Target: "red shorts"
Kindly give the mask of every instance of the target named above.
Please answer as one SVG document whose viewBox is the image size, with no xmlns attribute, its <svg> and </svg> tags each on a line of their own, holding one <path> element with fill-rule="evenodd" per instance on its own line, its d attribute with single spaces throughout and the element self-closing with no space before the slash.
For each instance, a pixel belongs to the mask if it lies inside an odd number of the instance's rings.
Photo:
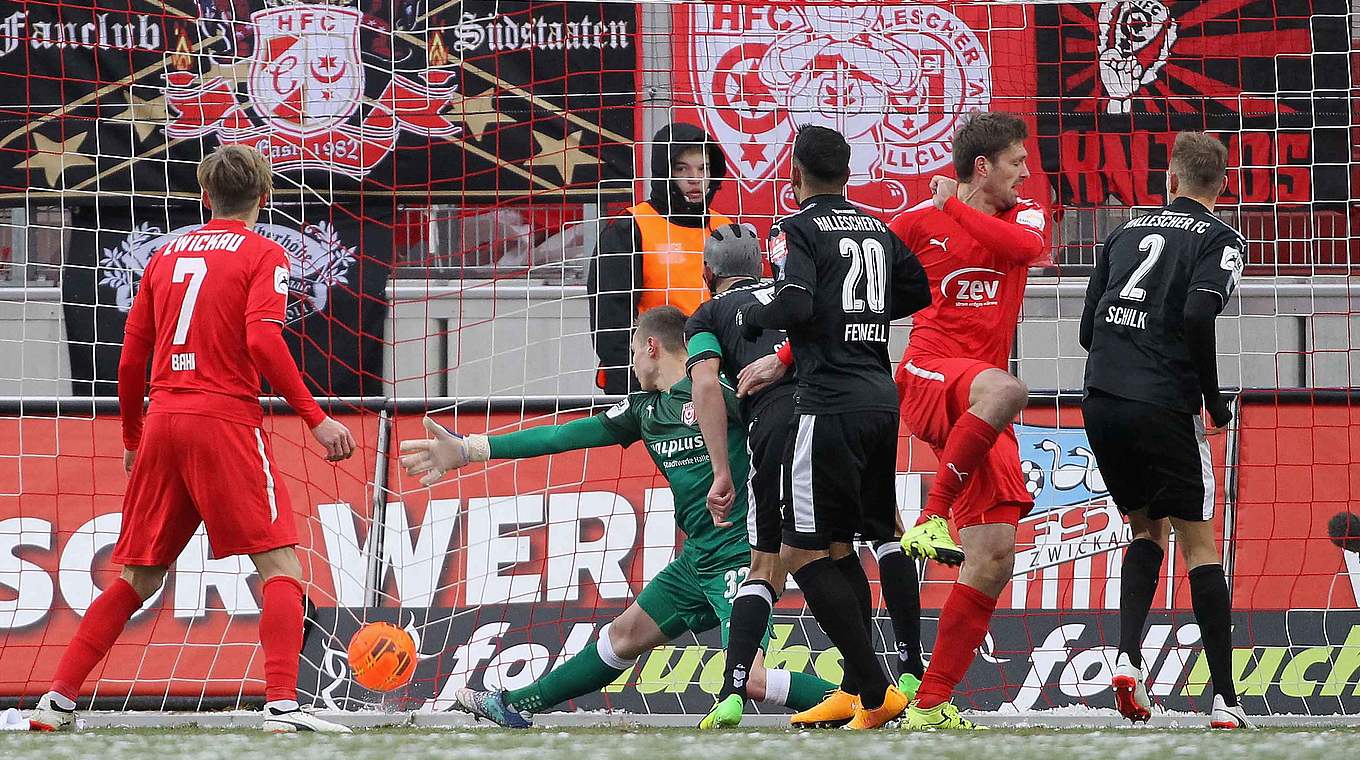
<svg viewBox="0 0 1360 760">
<path fill-rule="evenodd" d="M 994 368 L 990 363 L 972 359 L 914 357 L 899 364 L 896 376 L 902 418 L 913 435 L 925 442 L 939 455 L 955 422 L 968 410 L 971 385 L 980 372 Z M 951 510 L 956 529 L 981 524 L 1006 523 L 1014 525 L 1033 508 L 1033 499 L 1027 490 L 1021 469 L 1018 443 L 1012 426 L 1008 426 L 1000 434 L 978 471 L 973 474 Z"/>
<path fill-rule="evenodd" d="M 292 508 L 286 488 L 278 481 L 272 453 L 261 428 L 195 414 L 161 413 L 149 415 L 124 499 L 122 527 L 112 555 L 113 561 L 124 565 L 163 566 L 173 563 L 202 522 L 214 558 L 264 552 L 298 543 Z"/>
</svg>

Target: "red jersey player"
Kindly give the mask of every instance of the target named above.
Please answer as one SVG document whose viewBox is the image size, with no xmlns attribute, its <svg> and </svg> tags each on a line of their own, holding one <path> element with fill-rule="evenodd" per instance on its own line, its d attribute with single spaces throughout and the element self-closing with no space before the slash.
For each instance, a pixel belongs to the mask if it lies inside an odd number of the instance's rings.
<svg viewBox="0 0 1360 760">
<path fill-rule="evenodd" d="M 292 509 L 261 426 L 260 375 L 301 415 L 332 462 L 350 457 L 356 444 L 344 425 L 326 416 L 306 389 L 281 335 L 290 269 L 282 247 L 251 231 L 271 189 L 271 167 L 256 150 L 241 146 L 221 147 L 202 162 L 196 174 L 213 217 L 208 224 L 169 243 L 150 258 L 127 321 L 118 382 L 128 483 L 123 508 L 122 529 L 111 558 L 124 566 L 120 577 L 94 600 L 59 662 L 52 685 L 29 718 L 32 729 L 53 731 L 75 727 L 75 700 L 91 670 L 107 654 L 133 613 L 161 586 L 168 567 L 203 522 L 214 557 L 249 554 L 262 579 L 263 604 L 259 622 L 266 682 L 265 729 L 277 732 L 350 730 L 298 709 L 296 683 L 303 631 L 304 597 Z M 150 408 L 142 421 L 148 359 L 151 363 Z"/>
<path fill-rule="evenodd" d="M 935 176 L 931 183 L 933 199 L 896 217 L 891 226 L 924 265 L 932 288 L 932 304 L 915 315 L 909 345 L 897 373 L 902 415 L 912 433 L 935 448 L 940 464 L 919 523 L 901 539 L 908 554 L 956 564 L 969 557 L 941 613 L 936 649 L 907 717 L 912 728 L 971 728 L 948 701 L 986 633 L 997 598 L 1012 575 L 1017 522 L 1033 506 L 1021 474 L 1018 446 L 1011 424 L 1028 399 L 1028 388 L 1006 370 L 1030 266 L 1046 258 L 1045 216 L 1041 207 L 1017 196 L 1017 189 L 1028 176 L 1025 122 L 1010 113 L 979 113 L 966 120 L 953 137 L 953 161 L 959 180 Z M 945 517 L 952 510 L 963 550 L 950 538 Z"/>
</svg>

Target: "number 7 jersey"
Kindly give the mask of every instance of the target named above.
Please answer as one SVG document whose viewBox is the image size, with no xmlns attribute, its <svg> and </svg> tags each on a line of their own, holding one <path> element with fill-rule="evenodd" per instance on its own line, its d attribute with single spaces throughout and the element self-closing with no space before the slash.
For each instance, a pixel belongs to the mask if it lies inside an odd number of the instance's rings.
<svg viewBox="0 0 1360 760">
<path fill-rule="evenodd" d="M 262 423 L 260 375 L 247 349 L 247 325 L 256 321 L 284 322 L 290 268 L 281 246 L 247 229 L 242 221 L 215 220 L 178 238 L 152 256 L 144 272 L 126 324 L 126 332 L 152 343 L 150 412 L 181 412 L 205 415 L 256 426 Z"/>
</svg>

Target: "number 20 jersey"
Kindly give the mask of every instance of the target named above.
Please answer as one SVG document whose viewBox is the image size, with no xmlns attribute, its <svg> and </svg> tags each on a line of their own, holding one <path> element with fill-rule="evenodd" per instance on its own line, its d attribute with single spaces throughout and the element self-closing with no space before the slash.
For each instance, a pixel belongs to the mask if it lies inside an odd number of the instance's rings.
<svg viewBox="0 0 1360 760">
<path fill-rule="evenodd" d="M 251 321 L 284 321 L 289 278 L 288 262 L 282 247 L 233 220 L 215 220 L 174 240 L 151 257 L 144 272 L 126 324 L 126 332 L 153 343 L 149 413 L 176 412 L 199 414 L 256 426 L 262 424 L 263 414 L 258 398 L 261 389 L 260 375 L 247 350 L 246 329 Z"/>
<path fill-rule="evenodd" d="M 777 288 L 796 287 L 808 291 L 814 300 L 812 320 L 787 330 L 794 356 L 797 381 L 795 408 L 799 414 L 823 414 L 878 410 L 897 413 L 898 401 L 887 350 L 890 321 L 915 312 L 930 301 L 929 288 L 920 263 L 882 221 L 859 211 L 853 204 L 839 195 L 818 195 L 803 200 L 801 210 L 774 223 L 768 256 L 777 276 Z"/>
</svg>

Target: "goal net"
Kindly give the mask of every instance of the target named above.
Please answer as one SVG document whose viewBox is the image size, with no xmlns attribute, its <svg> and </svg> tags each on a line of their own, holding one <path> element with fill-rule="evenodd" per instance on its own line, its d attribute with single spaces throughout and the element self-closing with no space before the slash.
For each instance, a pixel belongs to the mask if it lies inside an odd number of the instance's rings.
<svg viewBox="0 0 1360 760">
<path fill-rule="evenodd" d="M 607 410 L 627 359 L 597 333 L 603 313 L 590 288 L 597 248 L 623 238 L 630 281 L 593 283 L 631 308 L 644 296 L 643 254 L 692 258 L 640 204 L 670 192 L 675 141 L 657 133 L 672 123 L 692 125 L 723 153 L 709 165 L 712 211 L 761 230 L 796 207 L 787 180 L 792 135 L 805 122 L 837 127 L 853 145 L 849 199 L 886 220 L 926 199 L 931 175 L 952 173 L 950 139 L 961 118 L 978 108 L 1018 112 L 1029 126 L 1027 196 L 1045 206 L 1053 264 L 1032 271 L 1010 368 L 1033 392 L 1016 430 L 1035 509 L 1021 524 L 1015 574 L 956 701 L 968 709 L 1014 712 L 1110 706 L 1123 547 L 1129 539 L 1086 441 L 1078 406 L 1085 356 L 1076 339 L 1087 275 L 1109 230 L 1165 199 L 1165 164 L 1178 131 L 1207 130 L 1229 146 L 1230 184 L 1216 212 L 1248 238 L 1246 275 L 1218 326 L 1221 383 L 1234 390 L 1234 425 L 1213 442 L 1216 524 L 1234 599 L 1234 673 L 1249 714 L 1360 715 L 1360 555 L 1328 539 L 1328 522 L 1360 500 L 1360 434 L 1354 408 L 1356 228 L 1355 71 L 1360 15 L 1348 0 L 852 3 L 355 0 L 33 0 L 0 12 L 0 72 L 14 81 L 0 100 L 0 698 L 29 705 L 48 688 L 59 655 L 94 597 L 117 575 L 108 554 L 121 528 L 122 471 L 115 380 L 124 319 L 149 255 L 204 219 L 193 170 L 217 144 L 249 143 L 274 162 L 276 190 L 257 230 L 284 246 L 291 263 L 288 340 L 311 387 L 360 442 L 356 458 L 326 464 L 299 418 L 271 401 L 266 426 L 295 509 L 310 606 L 300 685 L 306 698 L 325 708 L 450 711 L 456 689 L 523 687 L 581 651 L 680 550 L 673 496 L 642 445 L 475 465 L 426 490 L 397 467 L 397 442 L 423 435 L 424 414 L 462 433 L 508 432 Z M 263 702 L 263 661 L 256 635 L 262 589 L 246 558 L 212 558 L 201 530 L 85 688 L 95 705 L 112 709 L 245 707 Z M 651 650 L 614 684 L 563 707 L 701 716 L 720 687 L 724 656 L 712 631 Z M 1170 711 L 1205 711 L 1208 677 L 1181 559 L 1169 552 L 1143 647 L 1152 697 Z M 395 622 L 418 642 L 418 668 L 407 687 L 379 695 L 353 682 L 344 652 L 353 632 L 367 621 Z M 792 586 L 777 603 L 766 664 L 840 681 L 840 661 Z M 935 467 L 931 451 L 902 431 L 896 499 L 906 525 L 915 521 Z M 931 563 L 921 568 L 925 651 L 955 572 Z M 878 614 L 876 643 L 891 666 L 896 643 L 879 595 L 876 559 L 862 548 Z M 901 356 L 910 322 L 894 328 L 889 354 Z"/>
</svg>

